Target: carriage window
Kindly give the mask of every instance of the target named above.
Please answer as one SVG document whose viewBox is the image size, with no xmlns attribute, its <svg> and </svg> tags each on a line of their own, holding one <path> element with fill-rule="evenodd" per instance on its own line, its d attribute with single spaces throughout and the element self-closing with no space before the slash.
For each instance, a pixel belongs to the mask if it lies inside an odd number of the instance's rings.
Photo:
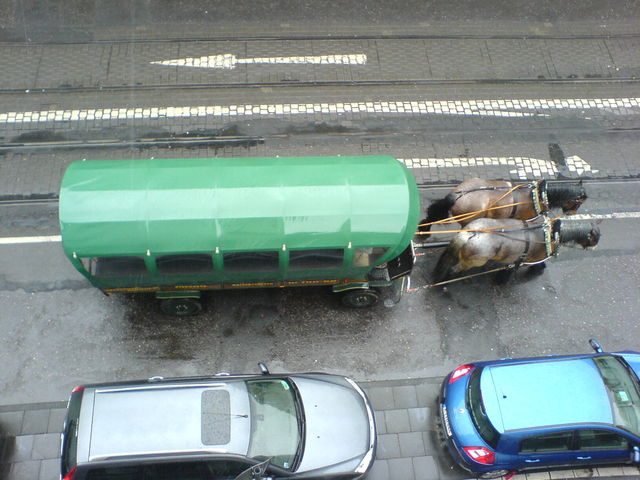
<svg viewBox="0 0 640 480">
<path fill-rule="evenodd" d="M 343 262 L 344 253 L 344 249 L 318 249 L 314 250 L 289 251 L 289 270 L 321 269 L 340 268 Z"/>
<path fill-rule="evenodd" d="M 142 257 L 137 257 L 130 256 L 126 257 L 99 257 L 81 258 L 81 262 L 89 274 L 96 277 L 130 277 L 143 275 L 147 274 L 146 266 Z"/>
<path fill-rule="evenodd" d="M 354 255 L 353 265 L 359 267 L 366 267 L 375 265 L 379 259 L 388 251 L 388 247 L 371 247 L 367 248 L 356 248 Z"/>
<path fill-rule="evenodd" d="M 224 271 L 232 273 L 237 272 L 262 272 L 277 271 L 279 264 L 279 251 L 270 251 L 266 252 L 245 252 L 223 253 Z"/>
<path fill-rule="evenodd" d="M 211 255 L 205 254 L 184 254 L 182 255 L 167 255 L 157 257 L 156 262 L 159 274 L 195 274 L 212 272 L 213 264 Z"/>
</svg>

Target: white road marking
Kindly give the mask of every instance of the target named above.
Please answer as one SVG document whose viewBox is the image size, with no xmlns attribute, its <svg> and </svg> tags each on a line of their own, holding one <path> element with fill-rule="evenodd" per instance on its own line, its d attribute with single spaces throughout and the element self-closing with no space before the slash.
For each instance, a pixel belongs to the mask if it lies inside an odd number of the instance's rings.
<svg viewBox="0 0 640 480">
<path fill-rule="evenodd" d="M 0 245 L 5 244 L 21 244 L 44 243 L 61 242 L 61 235 L 54 235 L 52 236 L 42 236 L 20 237 L 6 237 L 0 238 Z"/>
<path fill-rule="evenodd" d="M 467 167 L 504 166 L 516 166 L 517 168 L 509 172 L 510 174 L 517 175 L 519 179 L 527 179 L 533 177 L 539 178 L 545 175 L 556 175 L 559 171 L 558 166 L 553 162 L 546 160 L 538 159 L 527 157 L 446 157 L 442 158 L 421 158 L 397 159 L 402 162 L 409 168 L 444 168 Z M 567 165 L 567 169 L 580 175 L 584 173 L 596 173 L 599 171 L 592 169 L 590 165 L 578 156 L 571 156 L 566 158 Z"/>
<path fill-rule="evenodd" d="M 580 214 L 570 215 L 563 217 L 563 220 L 593 220 L 616 219 L 627 219 L 640 218 L 640 212 L 614 212 L 606 214 Z"/>
<path fill-rule="evenodd" d="M 505 100 L 501 99 L 469 100 L 399 101 L 377 101 L 322 103 L 307 103 L 215 105 L 163 107 L 151 106 L 128 108 L 78 109 L 32 111 L 0 113 L 0 124 L 118 120 L 176 118 L 207 117 L 224 117 L 255 116 L 270 117 L 295 115 L 348 114 L 392 114 L 503 117 L 515 118 L 549 116 L 545 111 L 578 110 L 587 110 L 592 109 L 605 110 L 615 114 L 640 114 L 640 97 L 633 98 L 584 99 L 523 99 Z"/>
<path fill-rule="evenodd" d="M 366 54 L 338 54 L 314 56 L 265 57 L 243 58 L 238 58 L 232 54 L 215 55 L 198 57 L 189 57 L 177 59 L 150 62 L 151 64 L 165 66 L 174 66 L 196 68 L 210 68 L 233 69 L 239 64 L 309 64 L 332 65 L 363 65 L 367 63 L 367 58 Z"/>
<path fill-rule="evenodd" d="M 635 219 L 640 218 L 640 212 L 613 212 L 608 214 L 577 214 L 563 217 L 563 220 L 594 220 L 617 219 Z M 16 245 L 23 244 L 46 243 L 54 243 L 61 242 L 61 235 L 55 235 L 53 236 L 14 237 L 8 237 L 0 238 L 0 245 Z"/>
</svg>

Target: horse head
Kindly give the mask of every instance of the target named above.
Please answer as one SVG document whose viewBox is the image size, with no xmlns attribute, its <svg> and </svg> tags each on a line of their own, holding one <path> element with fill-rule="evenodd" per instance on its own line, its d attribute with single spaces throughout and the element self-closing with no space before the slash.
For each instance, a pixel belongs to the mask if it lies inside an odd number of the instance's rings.
<svg viewBox="0 0 640 480">
<path fill-rule="evenodd" d="M 560 243 L 571 243 L 580 245 L 585 249 L 595 247 L 598 243 L 601 235 L 599 227 L 595 223 L 587 224 L 570 221 L 556 220 L 555 227 L 558 228 L 560 239 Z"/>
<path fill-rule="evenodd" d="M 568 199 L 566 203 L 561 206 L 563 214 L 570 215 L 575 214 L 582 204 L 588 197 L 581 180 L 575 189 L 575 197 Z"/>
<path fill-rule="evenodd" d="M 601 235 L 599 227 L 594 224 L 591 224 L 591 228 L 586 234 L 584 241 L 578 241 L 577 243 L 581 245 L 584 249 L 591 248 L 595 247 L 598 243 Z"/>
<path fill-rule="evenodd" d="M 582 204 L 588 197 L 585 189 L 581 181 L 577 183 L 565 183 L 549 182 L 543 181 L 540 186 L 545 189 L 548 197 L 549 207 L 560 207 L 564 214 L 570 215 L 575 214 Z"/>
</svg>

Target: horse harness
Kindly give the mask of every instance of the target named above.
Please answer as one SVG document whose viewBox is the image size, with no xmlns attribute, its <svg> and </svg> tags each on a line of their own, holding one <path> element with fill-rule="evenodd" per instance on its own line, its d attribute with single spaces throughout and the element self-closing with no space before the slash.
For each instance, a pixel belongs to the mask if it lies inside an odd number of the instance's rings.
<svg viewBox="0 0 640 480">
<path fill-rule="evenodd" d="M 514 192 L 521 188 L 528 187 L 531 192 L 531 198 L 534 210 L 537 216 L 548 210 L 548 205 L 547 190 L 542 185 L 542 181 L 534 181 L 529 184 L 521 184 L 512 189 Z M 509 187 L 478 187 L 471 189 L 458 192 L 455 200 L 456 202 L 466 194 L 478 191 L 489 191 L 504 190 Z M 518 202 L 514 201 L 509 218 L 514 218 L 517 212 L 519 206 Z"/>
<path fill-rule="evenodd" d="M 518 263 L 520 265 L 535 265 L 544 262 L 553 256 L 556 256 L 558 252 L 559 240 L 559 232 L 554 230 L 554 225 L 555 221 L 547 218 L 545 218 L 544 223 L 540 225 L 543 232 L 546 256 L 544 259 L 533 262 L 524 262 L 530 246 L 530 242 L 527 238 L 527 242 L 525 248 L 525 252 Z M 531 227 L 526 227 L 526 221 L 522 221 L 525 227 L 527 237 Z"/>
</svg>

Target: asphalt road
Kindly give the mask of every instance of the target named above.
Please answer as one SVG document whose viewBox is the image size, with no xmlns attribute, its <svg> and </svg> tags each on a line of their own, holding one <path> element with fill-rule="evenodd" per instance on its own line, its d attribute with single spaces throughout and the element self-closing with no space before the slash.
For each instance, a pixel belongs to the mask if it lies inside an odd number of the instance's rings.
<svg viewBox="0 0 640 480">
<path fill-rule="evenodd" d="M 640 282 L 637 238 L 640 233 L 640 218 L 603 219 L 601 244 L 593 252 L 564 248 L 542 277 L 530 279 L 521 275 L 505 287 L 494 286 L 489 279 L 481 278 L 450 285 L 446 293 L 421 287 L 429 283 L 437 252 L 426 250 L 412 276 L 412 286 L 419 291 L 405 294 L 400 303 L 392 307 L 381 305 L 362 311 L 344 309 L 330 291 L 320 288 L 218 292 L 205 295 L 206 313 L 190 319 L 162 316 L 153 297 L 118 295 L 107 297 L 93 288 L 69 265 L 58 243 L 0 246 L 2 328 L 2 399 L 7 404 L 64 399 L 71 388 L 78 383 L 160 375 L 174 376 L 232 371 L 251 371 L 257 361 L 267 362 L 274 371 L 324 370 L 352 375 L 359 380 L 381 380 L 439 376 L 468 360 L 588 351 L 587 338 L 596 337 L 610 350 L 640 349 L 638 318 L 640 307 L 637 289 Z M 58 234 L 55 203 L 20 206 L 0 206 L 3 237 Z M 580 213 L 597 216 L 610 211 L 631 212 L 638 210 L 637 183 L 589 183 L 590 198 Z M 424 203 L 444 193 L 444 188 L 423 189 Z"/>
<path fill-rule="evenodd" d="M 11 67 L 0 72 L 0 332 L 0 404 L 13 413 L 18 404 L 65 401 L 71 388 L 80 383 L 162 376 L 254 371 L 259 360 L 275 371 L 320 370 L 346 374 L 360 381 L 423 379 L 430 385 L 459 364 L 474 360 L 590 351 L 586 340 L 595 336 L 607 350 L 640 349 L 640 242 L 640 98 L 639 11 L 637 1 L 605 2 L 494 1 L 486 2 L 270 2 L 136 2 L 92 1 L 78 5 L 62 0 L 29 3 L 13 1 L 0 5 L 0 62 Z M 316 288 L 213 292 L 206 294 L 204 314 L 180 319 L 163 315 L 151 295 L 106 295 L 90 286 L 64 257 L 59 242 L 30 243 L 6 238 L 59 235 L 56 197 L 66 165 L 82 159 L 336 155 L 387 154 L 403 160 L 420 184 L 423 206 L 445 194 L 450 185 L 472 176 L 523 181 L 539 178 L 585 181 L 589 197 L 579 214 L 599 223 L 603 236 L 595 251 L 563 248 L 541 277 L 529 278 L 522 271 L 508 284 L 500 287 L 483 277 L 452 284 L 444 291 L 427 288 L 439 250 L 423 251 L 412 275 L 412 288 L 397 305 L 381 304 L 366 310 L 346 310 L 328 289 Z"/>
</svg>

